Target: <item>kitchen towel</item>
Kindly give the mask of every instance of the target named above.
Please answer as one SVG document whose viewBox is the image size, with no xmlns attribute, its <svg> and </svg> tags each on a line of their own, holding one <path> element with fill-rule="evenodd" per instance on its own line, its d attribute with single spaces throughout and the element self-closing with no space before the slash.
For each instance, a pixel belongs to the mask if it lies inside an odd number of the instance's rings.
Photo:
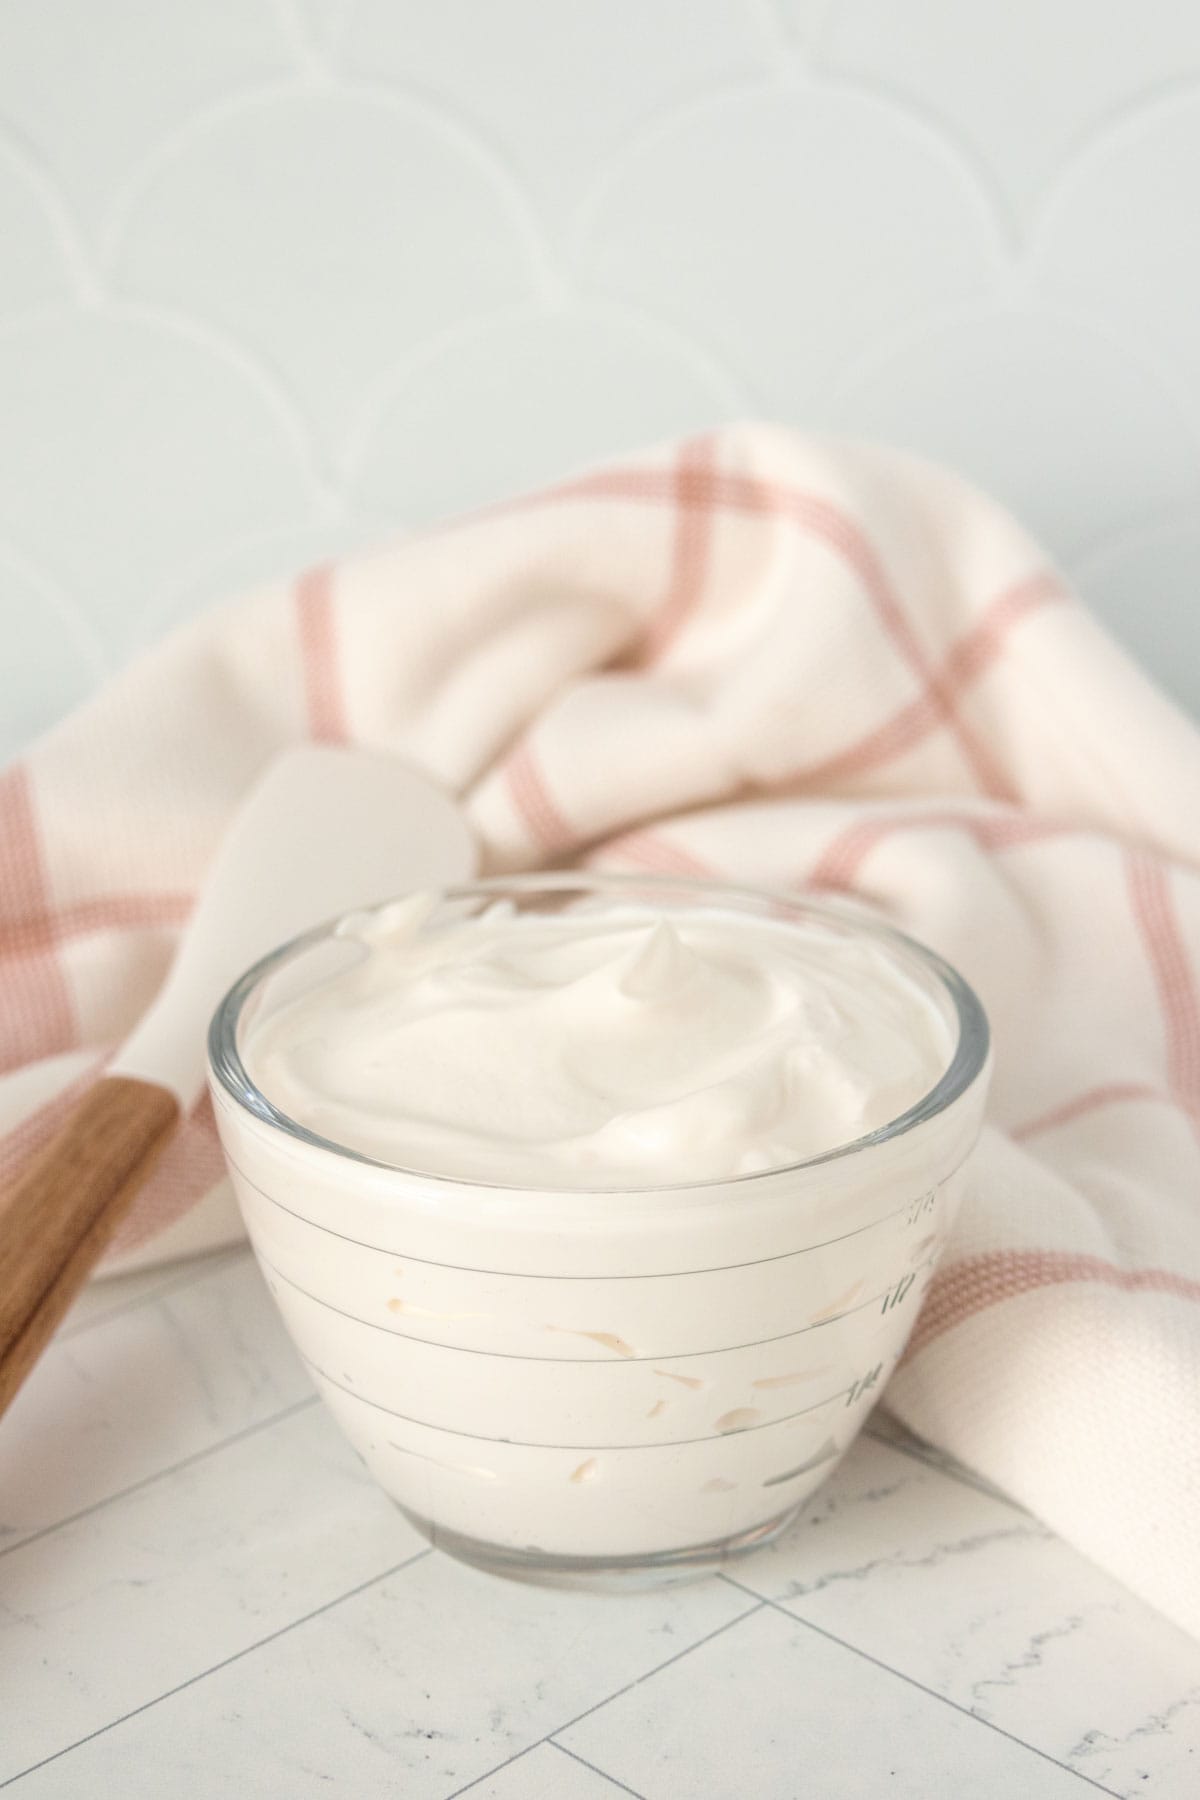
<svg viewBox="0 0 1200 1800">
<path fill-rule="evenodd" d="M 493 872 L 564 863 L 721 877 L 857 897 L 940 950 L 975 984 L 993 1019 L 997 1056 L 991 1119 L 974 1184 L 887 1399 L 904 1423 L 982 1473 L 1195 1634 L 1200 1624 L 1200 736 L 1108 638 L 1013 520 L 952 475 L 891 451 L 807 440 L 766 426 L 744 426 L 657 450 L 208 613 L 166 641 L 0 776 L 0 1182 L 14 1173 L 128 1030 L 164 973 L 204 868 L 237 799 L 273 755 L 302 739 L 364 744 L 408 757 L 461 795 Z M 125 1229 L 112 1267 L 193 1250 L 237 1233 L 207 1105 L 187 1121 Z"/>
</svg>

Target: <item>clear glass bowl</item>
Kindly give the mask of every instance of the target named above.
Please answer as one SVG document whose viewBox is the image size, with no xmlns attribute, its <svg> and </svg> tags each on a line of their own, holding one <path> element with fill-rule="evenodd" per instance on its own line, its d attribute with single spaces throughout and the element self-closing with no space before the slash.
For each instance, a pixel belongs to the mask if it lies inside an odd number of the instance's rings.
<svg viewBox="0 0 1200 1800">
<path fill-rule="evenodd" d="M 543 1580 L 645 1582 L 700 1570 L 772 1538 L 838 1464 L 900 1358 L 963 1192 L 984 1106 L 989 1067 L 989 1029 L 979 1000 L 952 968 L 916 942 L 843 909 L 779 894 L 673 879 L 562 874 L 487 881 L 447 891 L 424 928 L 470 917 L 504 898 L 522 913 L 632 901 L 672 909 L 698 906 L 868 935 L 921 982 L 958 1034 L 947 1072 L 914 1107 L 868 1136 L 790 1167 L 718 1181 L 605 1191 L 485 1185 L 382 1164 L 321 1138 L 281 1113 L 248 1077 L 238 1048 L 247 1026 L 360 953 L 328 925 L 285 945 L 245 973 L 218 1007 L 210 1032 L 210 1078 L 219 1131 L 249 1236 L 289 1332 L 335 1418 L 385 1490 L 437 1545 L 492 1570 Z"/>
</svg>

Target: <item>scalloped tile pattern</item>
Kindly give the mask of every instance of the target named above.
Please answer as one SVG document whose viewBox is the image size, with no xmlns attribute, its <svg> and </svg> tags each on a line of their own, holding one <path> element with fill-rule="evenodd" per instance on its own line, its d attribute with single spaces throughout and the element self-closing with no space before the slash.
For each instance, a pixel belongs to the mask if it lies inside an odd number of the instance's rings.
<svg viewBox="0 0 1200 1800">
<path fill-rule="evenodd" d="M 936 125 L 977 167 L 980 177 L 1001 197 L 1015 229 L 1036 213 L 1040 201 L 1067 167 L 1132 113 L 1184 80 L 1200 78 L 1200 11 L 1177 0 L 1141 0 L 1135 22 L 1114 5 L 1085 0 L 1009 0 L 1002 6 L 953 6 L 941 0 L 842 0 L 830 12 L 822 44 L 827 68 L 875 83 Z"/>
<path fill-rule="evenodd" d="M 1019 509 L 1124 638 L 1186 705 L 1200 708 L 1200 541 L 1193 524 L 1200 485 L 1200 237 L 1200 12 L 1175 0 L 1145 0 L 1134 19 L 1111 0 L 1017 0 L 1003 9 L 860 0 L 447 0 L 207 0 L 203 6 L 128 0 L 7 0 L 0 96 L 0 757 L 16 750 L 155 636 L 238 585 L 506 492 L 611 451 L 752 412 L 824 431 L 885 436 L 951 462 Z"/>
<path fill-rule="evenodd" d="M 700 427 L 737 405 L 736 388 L 702 356 L 692 354 L 674 335 L 641 318 L 580 308 L 555 317 L 532 311 L 508 320 L 491 319 L 448 337 L 394 376 L 367 414 L 348 462 L 352 499 L 384 512 L 433 516 L 492 500 L 496 490 L 496 445 L 508 441 L 507 484 L 530 488 L 610 453 Z M 537 432 L 513 432 L 513 422 L 527 416 L 537 421 Z"/>
<path fill-rule="evenodd" d="M 1200 449 L 1177 398 L 1143 358 L 1115 355 L 1111 332 L 1046 308 L 978 312 L 918 331 L 864 359 L 843 381 L 825 411 L 840 430 L 902 443 L 963 473 L 1001 499 L 1035 532 L 1054 543 L 1059 555 L 1073 560 L 1097 540 L 1139 525 L 1166 506 L 1186 510 L 1200 483 Z"/>
<path fill-rule="evenodd" d="M 698 97 L 770 75 L 770 51 L 741 0 L 662 0 L 577 0 L 558 6 L 551 0 L 512 0 L 481 6 L 474 0 L 360 0 L 353 6 L 338 61 L 345 74 L 431 95 L 478 131 L 520 184 L 543 225 L 556 234 L 569 226 L 582 197 L 634 135 Z"/>
<path fill-rule="evenodd" d="M 0 440 L 0 539 L 48 571 L 71 598 L 82 619 L 120 655 L 128 626 L 158 587 L 221 538 L 303 519 L 311 501 L 306 472 L 286 413 L 233 348 L 190 325 L 142 310 L 110 309 L 39 316 L 0 335 L 0 390 L 6 401 Z"/>
<path fill-rule="evenodd" d="M 12 146 L 0 140 L 0 241 L 4 246 L 3 270 L 0 274 L 0 297 L 5 315 L 12 316 L 73 296 L 72 274 L 55 226 L 53 195 L 38 170 L 13 154 Z"/>
<path fill-rule="evenodd" d="M 801 420 L 825 390 L 830 374 L 917 317 L 937 318 L 968 301 L 982 303 L 1000 276 L 993 221 L 981 197 L 925 129 L 865 96 L 805 84 L 711 99 L 666 122 L 615 167 L 582 215 L 577 259 L 581 279 L 669 319 L 676 329 L 715 348 L 744 381 L 757 409 Z"/>
<path fill-rule="evenodd" d="M 72 0 L 5 0 L 3 56 L 0 60 L 0 116 L 56 184 L 65 204 L 86 232 L 101 229 L 111 197 L 190 119 L 288 73 L 289 59 L 270 0 L 206 0 L 202 7 L 151 4 L 144 0 L 89 0 L 85 9 Z"/>
</svg>

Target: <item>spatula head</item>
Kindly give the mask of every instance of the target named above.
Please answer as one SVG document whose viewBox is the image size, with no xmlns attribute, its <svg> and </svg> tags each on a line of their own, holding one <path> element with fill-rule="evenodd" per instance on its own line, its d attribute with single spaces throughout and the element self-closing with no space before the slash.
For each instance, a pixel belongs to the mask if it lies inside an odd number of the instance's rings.
<svg viewBox="0 0 1200 1800">
<path fill-rule="evenodd" d="M 217 1001 L 244 969 L 283 941 L 335 914 L 407 891 L 469 880 L 476 865 L 475 846 L 455 801 L 421 773 L 400 760 L 358 750 L 307 746 L 286 753 L 270 766 L 238 810 L 209 869 L 176 960 L 153 1005 L 115 1059 L 110 1071 L 169 1086 L 186 1109 L 198 1096 L 203 1084 L 205 1031 Z"/>
</svg>

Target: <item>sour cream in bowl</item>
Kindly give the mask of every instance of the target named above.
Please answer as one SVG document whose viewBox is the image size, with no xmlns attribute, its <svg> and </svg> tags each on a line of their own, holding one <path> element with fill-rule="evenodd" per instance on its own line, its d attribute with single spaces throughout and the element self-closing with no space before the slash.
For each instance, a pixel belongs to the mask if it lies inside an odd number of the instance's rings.
<svg viewBox="0 0 1200 1800">
<path fill-rule="evenodd" d="M 222 1141 L 252 1243 L 291 1334 L 330 1408 L 383 1487 L 436 1543 L 485 1567 L 546 1580 L 651 1579 L 707 1567 L 775 1535 L 843 1456 L 902 1351 L 963 1191 L 987 1090 L 989 1033 L 979 1001 L 950 967 L 903 935 L 831 905 L 696 882 L 557 874 L 496 881 L 390 903 L 307 935 L 251 969 L 219 1007 L 210 1036 L 211 1085 Z"/>
</svg>

